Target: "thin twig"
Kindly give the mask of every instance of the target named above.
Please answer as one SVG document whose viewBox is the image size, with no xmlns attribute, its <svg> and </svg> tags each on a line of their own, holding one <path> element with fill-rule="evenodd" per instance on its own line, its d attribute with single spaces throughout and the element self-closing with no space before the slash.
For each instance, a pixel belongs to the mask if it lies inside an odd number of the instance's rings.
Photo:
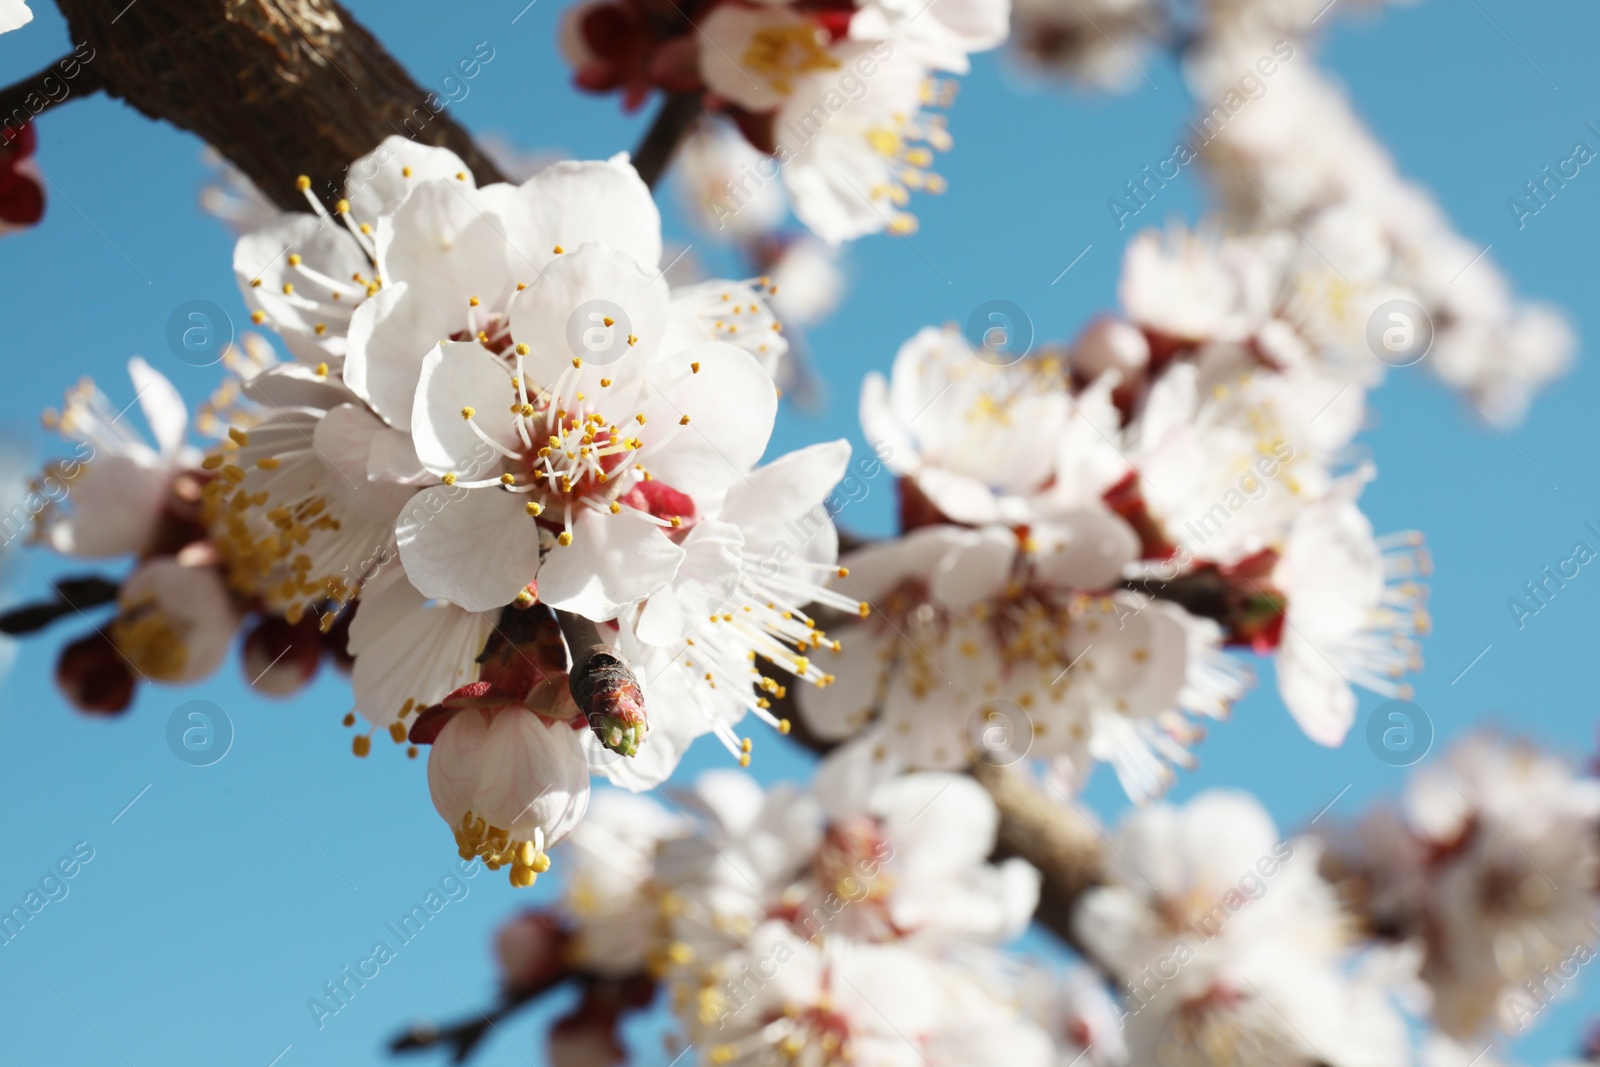
<svg viewBox="0 0 1600 1067">
<path fill-rule="evenodd" d="M 683 140 L 692 129 L 700 115 L 702 107 L 701 94 L 695 93 L 668 93 L 634 155 L 633 164 L 647 185 L 654 188 Z"/>
<path fill-rule="evenodd" d="M 27 116 L 26 122 L 58 105 L 80 96 L 99 92 L 103 86 L 93 66 L 80 61 L 74 53 L 69 53 L 37 71 L 0 90 L 0 136 L 0 140 L 11 141 L 15 130 L 20 124 L 18 115 Z M 69 87 L 69 91 L 59 96 L 53 96 L 43 83 L 53 77 L 57 83 Z M 77 73 L 69 80 L 61 70 L 68 62 L 77 67 Z"/>
</svg>

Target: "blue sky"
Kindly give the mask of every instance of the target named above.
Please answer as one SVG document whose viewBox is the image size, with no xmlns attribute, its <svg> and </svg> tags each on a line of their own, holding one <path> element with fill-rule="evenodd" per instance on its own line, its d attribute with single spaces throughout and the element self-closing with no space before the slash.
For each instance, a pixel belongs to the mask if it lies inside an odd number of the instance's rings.
<svg viewBox="0 0 1600 1067">
<path fill-rule="evenodd" d="M 94 854 L 0 957 L 0 1021 L 9 1063 L 251 1064 L 384 1063 L 383 1040 L 414 1016 L 455 1017 L 492 998 L 489 937 L 513 907 L 553 896 L 553 880 L 521 894 L 481 874 L 319 1031 L 305 1001 L 368 953 L 389 923 L 455 869 L 453 842 L 428 802 L 422 767 L 385 745 L 358 763 L 339 721 L 350 705 L 346 683 L 330 676 L 287 704 L 250 693 L 235 662 L 190 691 L 147 690 L 121 721 L 90 721 L 70 711 L 53 690 L 50 669 L 66 628 L 26 644 L 1 689 L 0 904 L 11 905 L 82 841 Z M 1487 720 L 1581 759 L 1594 753 L 1600 571 L 1590 564 L 1520 630 L 1506 602 L 1583 540 L 1600 549 L 1584 522 L 1600 519 L 1595 369 L 1583 351 L 1575 371 L 1538 400 L 1524 426 L 1501 435 L 1418 367 L 1397 371 L 1374 397 L 1366 442 L 1381 472 L 1362 502 L 1378 530 L 1423 529 L 1434 557 L 1433 618 L 1416 697 L 1444 742 Z M 898 345 L 923 325 L 964 320 L 982 302 L 1003 298 L 1024 307 L 1042 338 L 1066 338 L 1113 297 L 1118 260 L 1133 227 L 1118 231 L 1105 204 L 1127 178 L 1168 155 L 1191 106 L 1173 64 L 1156 62 L 1134 94 L 1087 98 L 1016 76 L 986 55 L 964 82 L 950 121 L 957 147 L 939 163 L 951 190 L 916 204 L 923 226 L 912 240 L 869 239 L 850 250 L 850 299 L 810 340 L 830 397 L 822 413 L 782 415 L 775 450 L 844 435 L 861 444 L 853 409 L 862 374 L 887 367 Z M 1347 82 L 1359 110 L 1409 176 L 1431 187 L 1460 230 L 1498 260 L 1524 292 L 1567 307 L 1583 339 L 1600 336 L 1592 297 L 1600 232 L 1600 175 L 1587 168 L 1521 231 L 1505 202 L 1600 120 L 1600 68 L 1592 61 L 1600 11 L 1575 1 L 1519 5 L 1510 0 L 1429 0 L 1370 20 L 1338 21 L 1320 60 Z M 80 376 L 91 375 L 115 398 L 132 399 L 123 366 L 140 353 L 195 400 L 211 390 L 215 370 L 190 368 L 166 349 L 166 321 L 181 303 L 206 298 L 246 321 L 231 275 L 231 237 L 195 206 L 204 172 L 196 139 L 100 96 L 56 109 L 41 122 L 40 161 L 53 186 L 43 226 L 0 241 L 4 322 L 0 427 L 49 455 L 36 416 Z M 634 144 L 644 119 L 620 115 L 616 100 L 575 95 L 554 45 L 558 3 L 355 0 L 349 5 L 427 88 L 486 41 L 495 53 L 453 112 L 476 133 L 501 132 L 522 147 L 597 158 Z M 1256 791 L 1286 827 L 1304 823 L 1335 799 L 1331 819 L 1396 792 L 1405 773 L 1376 760 L 1357 735 L 1335 752 L 1308 743 L 1285 715 L 1265 667 L 1258 687 L 1200 748 L 1201 769 L 1180 779 L 1175 797 L 1224 784 Z M 165 741 L 169 717 L 188 700 L 209 700 L 233 723 L 233 747 L 218 764 L 198 769 L 175 760 Z M 33 70 L 68 50 L 65 26 L 43 0 L 34 24 L 0 39 L 0 82 Z M 1584 1016 L 1571 1004 L 1549 1013 L 1518 1051 L 1534 1063 L 1568 1052 Z M 478 1062 L 489 1065 L 543 1062 L 532 1014 L 509 1024 Z M 1206 198 L 1192 167 L 1138 221 L 1197 216 Z M 863 532 L 887 531 L 892 497 L 885 481 L 841 518 Z M 773 740 L 758 747 L 755 772 L 768 779 L 803 775 L 807 763 Z M 39 555 L 17 585 L 26 594 L 68 568 Z M 1124 804 L 1105 775 L 1089 797 L 1109 817 Z M 702 746 L 679 775 L 723 762 L 720 748 Z M 668 233 L 699 242 L 669 209 Z"/>
</svg>

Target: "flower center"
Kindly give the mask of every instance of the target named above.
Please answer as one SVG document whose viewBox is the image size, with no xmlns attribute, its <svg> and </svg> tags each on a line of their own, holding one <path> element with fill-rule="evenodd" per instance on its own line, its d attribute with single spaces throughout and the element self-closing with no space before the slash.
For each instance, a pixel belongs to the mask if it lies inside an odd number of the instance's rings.
<svg viewBox="0 0 1600 1067">
<path fill-rule="evenodd" d="M 514 887 L 523 888 L 534 885 L 537 875 L 549 869 L 550 859 L 543 849 L 543 831 L 536 829 L 532 839 L 515 839 L 508 830 L 493 826 L 470 811 L 465 812 L 459 824 L 453 828 L 459 855 L 464 861 L 479 858 L 493 872 L 509 865 L 510 882 Z"/>
<path fill-rule="evenodd" d="M 128 606 L 111 626 L 111 634 L 114 644 L 142 675 L 154 680 L 172 682 L 181 680 L 188 660 L 188 651 L 185 641 L 189 627 L 160 608 L 153 597 L 147 597 Z"/>
<path fill-rule="evenodd" d="M 793 77 L 815 71 L 837 69 L 840 64 L 827 54 L 817 27 L 808 22 L 802 24 L 765 27 L 754 34 L 742 57 L 743 64 L 749 69 L 766 77 L 777 92 L 788 96 L 793 90 Z"/>
</svg>

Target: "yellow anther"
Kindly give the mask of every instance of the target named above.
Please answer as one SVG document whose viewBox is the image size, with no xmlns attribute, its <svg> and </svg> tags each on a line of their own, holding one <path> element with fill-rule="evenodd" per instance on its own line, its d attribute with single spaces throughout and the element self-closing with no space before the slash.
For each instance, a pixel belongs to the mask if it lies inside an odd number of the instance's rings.
<svg viewBox="0 0 1600 1067">
<path fill-rule="evenodd" d="M 469 405 L 462 408 L 460 413 L 464 420 L 471 420 L 475 415 L 475 408 Z"/>
<path fill-rule="evenodd" d="M 247 433 L 235 427 L 230 427 L 228 431 L 228 435 L 231 440 L 240 447 L 247 447 L 249 443 L 249 437 Z"/>
<path fill-rule="evenodd" d="M 292 267 L 298 267 L 302 261 L 302 257 L 296 253 L 291 253 L 287 258 L 287 262 Z"/>
<path fill-rule="evenodd" d="M 370 753 L 371 745 L 371 739 L 370 735 L 357 735 L 352 740 L 352 750 L 354 755 L 359 758 L 364 758 Z"/>
<path fill-rule="evenodd" d="M 682 524 L 682 519 L 678 516 L 674 516 L 670 518 L 670 523 L 673 528 L 679 528 Z"/>
<path fill-rule="evenodd" d="M 543 506 L 537 502 L 529 501 L 525 506 L 525 513 L 531 517 L 537 517 L 543 513 Z"/>
<path fill-rule="evenodd" d="M 690 417 L 686 414 L 680 418 L 679 425 L 687 425 L 690 421 Z"/>
<path fill-rule="evenodd" d="M 481 305 L 480 299 L 475 295 L 469 297 L 469 307 L 477 307 Z"/>
<path fill-rule="evenodd" d="M 530 352 L 529 346 L 524 343 L 519 343 L 515 345 L 514 351 L 517 355 L 526 357 Z"/>
<path fill-rule="evenodd" d="M 251 315 L 251 320 L 255 325 L 260 325 L 265 322 L 267 317 L 265 312 L 260 310 L 254 310 Z"/>
<path fill-rule="evenodd" d="M 335 207 L 336 212 L 341 215 L 346 214 L 350 211 L 350 202 L 346 199 L 340 199 L 337 203 Z"/>
<path fill-rule="evenodd" d="M 701 366 L 700 362 L 696 361 L 691 363 L 691 367 L 692 373 L 698 374 Z"/>
<path fill-rule="evenodd" d="M 504 473 L 499 480 L 502 485 L 510 486 L 516 484 L 514 475 L 510 473 Z"/>
<path fill-rule="evenodd" d="M 275 457 L 265 457 L 258 460 L 256 465 L 259 469 L 270 471 L 279 469 L 281 465 L 281 460 Z"/>
<path fill-rule="evenodd" d="M 454 485 L 457 480 L 457 475 L 452 472 L 447 472 L 441 479 L 444 485 Z"/>
<path fill-rule="evenodd" d="M 573 537 L 570 531 L 563 531 L 557 538 L 558 544 L 564 547 L 572 544 Z"/>
<path fill-rule="evenodd" d="M 561 245 L 558 244 L 553 247 L 553 254 L 563 254 L 564 250 Z"/>
<path fill-rule="evenodd" d="M 309 177 L 305 175 L 299 175 L 296 180 L 296 189 L 302 192 L 309 190 L 311 185 L 311 181 Z"/>
<path fill-rule="evenodd" d="M 402 177 L 409 178 L 412 176 L 412 169 L 408 166 L 402 166 Z"/>
<path fill-rule="evenodd" d="M 401 722 L 396 721 L 390 724 L 389 728 L 389 732 L 392 739 L 396 744 L 405 743 L 407 736 L 407 727 Z"/>
<path fill-rule="evenodd" d="M 284 283 L 281 288 L 283 293 L 286 295 L 292 295 L 294 291 L 294 286 L 290 283 Z"/>
</svg>

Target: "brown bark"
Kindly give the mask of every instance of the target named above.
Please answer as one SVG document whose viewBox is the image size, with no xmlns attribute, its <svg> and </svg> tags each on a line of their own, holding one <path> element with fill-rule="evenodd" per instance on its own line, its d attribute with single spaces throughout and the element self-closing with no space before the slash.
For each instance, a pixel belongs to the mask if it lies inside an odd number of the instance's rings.
<svg viewBox="0 0 1600 1067">
<path fill-rule="evenodd" d="M 334 0 L 142 0 L 131 5 L 105 0 L 58 0 L 73 38 L 96 49 L 90 66 L 105 89 L 147 115 L 193 132 L 215 147 L 282 208 L 305 207 L 295 185 L 297 175 L 310 175 L 313 189 L 336 198 L 346 167 L 393 133 L 451 149 L 469 165 L 480 184 L 505 178 L 447 112 L 433 113 L 426 102 L 440 106 L 439 98 L 418 85 L 364 27 Z"/>
<path fill-rule="evenodd" d="M 1001 815 L 995 858 L 1022 857 L 1043 874 L 1036 920 L 1073 946 L 1081 949 L 1071 925 L 1074 906 L 1084 891 L 1102 882 L 1104 874 L 1101 833 L 1088 817 L 1063 799 L 1049 795 L 1048 791 L 1014 768 L 977 763 L 970 772 L 992 797 Z"/>
</svg>

